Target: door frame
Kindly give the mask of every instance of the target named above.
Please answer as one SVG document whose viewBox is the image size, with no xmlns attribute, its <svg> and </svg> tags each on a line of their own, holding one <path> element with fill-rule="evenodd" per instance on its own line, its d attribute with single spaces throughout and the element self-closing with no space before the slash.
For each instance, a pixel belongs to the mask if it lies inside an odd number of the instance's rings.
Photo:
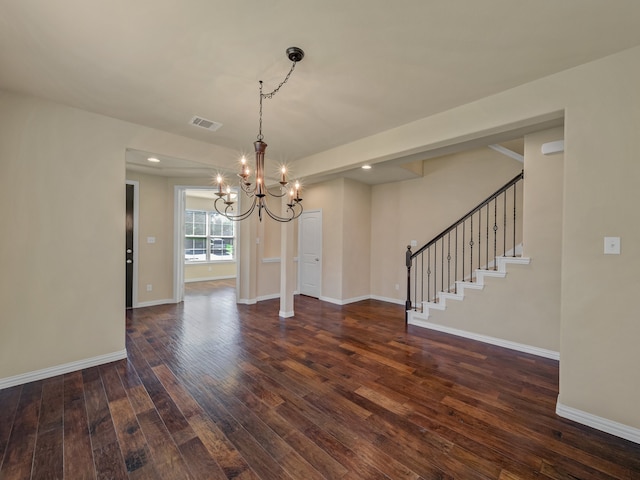
<svg viewBox="0 0 640 480">
<path fill-rule="evenodd" d="M 136 308 L 138 305 L 138 263 L 139 237 L 139 181 L 126 180 L 124 184 L 133 186 L 133 264 L 132 287 L 132 308 Z M 125 290 L 126 288 L 126 277 L 125 279 Z M 126 197 L 126 190 L 125 192 L 125 199 Z"/>
<path fill-rule="evenodd" d="M 174 189 L 174 270 L 173 293 L 173 301 L 180 304 L 184 299 L 184 234 L 183 236 L 184 229 L 186 198 L 186 191 L 189 187 L 175 184 Z"/>
<path fill-rule="evenodd" d="M 298 252 L 297 259 L 298 257 L 297 282 L 297 292 L 301 294 L 302 272 L 302 222 L 302 218 L 307 214 L 319 214 L 320 220 L 320 251 L 319 274 L 319 290 L 318 299 L 320 299 L 322 295 L 323 261 L 323 245 L 322 232 L 323 228 L 322 215 L 322 209 L 316 209 L 314 210 L 304 210 L 298 220 Z"/>
</svg>

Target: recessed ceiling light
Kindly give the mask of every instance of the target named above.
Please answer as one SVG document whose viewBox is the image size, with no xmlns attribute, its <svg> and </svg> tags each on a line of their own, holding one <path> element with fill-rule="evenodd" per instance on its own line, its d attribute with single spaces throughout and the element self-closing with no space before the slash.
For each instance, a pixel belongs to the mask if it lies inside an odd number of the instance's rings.
<svg viewBox="0 0 640 480">
<path fill-rule="evenodd" d="M 155 163 L 160 163 L 160 160 L 157 158 L 153 157 L 149 157 L 148 159 L 147 157 L 148 162 Z"/>
<path fill-rule="evenodd" d="M 362 165 L 362 167 L 361 168 L 365 170 L 369 170 L 373 167 L 370 165 Z"/>
</svg>

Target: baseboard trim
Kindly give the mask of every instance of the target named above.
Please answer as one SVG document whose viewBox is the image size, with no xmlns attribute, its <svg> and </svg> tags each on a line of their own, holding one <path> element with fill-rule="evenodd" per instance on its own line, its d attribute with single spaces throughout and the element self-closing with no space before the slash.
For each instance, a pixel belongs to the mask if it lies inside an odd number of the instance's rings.
<svg viewBox="0 0 640 480">
<path fill-rule="evenodd" d="M 51 367 L 1 379 L 0 380 L 0 390 L 15 386 L 56 376 L 100 365 L 127 358 L 127 352 L 124 348 L 123 350 L 81 360 Z"/>
<path fill-rule="evenodd" d="M 554 351 L 493 337 L 441 325 L 413 318 L 410 317 L 409 324 L 458 336 L 498 346 L 554 360 L 559 360 L 560 356 L 559 352 Z"/>
<path fill-rule="evenodd" d="M 337 299 L 330 297 L 320 297 L 319 300 L 330 303 L 342 306 L 344 305 L 370 299 L 372 297 L 369 295 L 363 295 L 365 296 L 355 297 L 351 298 L 342 300 L 343 299 Z"/>
<path fill-rule="evenodd" d="M 279 317 L 282 318 L 290 318 L 294 316 L 294 311 L 285 312 L 281 310 L 279 312 Z"/>
<path fill-rule="evenodd" d="M 596 429 L 627 440 L 640 444 L 640 429 L 632 427 L 570 407 L 564 405 L 558 401 L 556 408 L 556 415 Z"/>
<path fill-rule="evenodd" d="M 401 300 L 388 297 L 384 297 L 376 295 L 371 295 L 370 297 L 371 299 L 399 305 L 405 306 L 406 303 L 405 300 Z"/>
<path fill-rule="evenodd" d="M 229 275 L 225 276 L 221 276 L 205 277 L 199 278 L 185 279 L 185 283 L 192 283 L 208 281 L 222 280 L 231 279 L 235 279 L 237 275 Z"/>
<path fill-rule="evenodd" d="M 161 300 L 156 300 L 145 302 L 140 302 L 135 306 L 132 308 L 141 308 L 169 304 L 173 304 L 178 303 L 173 299 L 159 299 Z"/>
</svg>

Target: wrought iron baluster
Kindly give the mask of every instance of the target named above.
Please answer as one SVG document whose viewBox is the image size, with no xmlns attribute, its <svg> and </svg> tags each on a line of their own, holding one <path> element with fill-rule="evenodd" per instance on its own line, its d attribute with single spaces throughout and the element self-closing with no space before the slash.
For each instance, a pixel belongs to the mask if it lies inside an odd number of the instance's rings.
<svg viewBox="0 0 640 480">
<path fill-rule="evenodd" d="M 447 236 L 448 238 L 448 245 L 447 266 L 447 291 L 450 292 L 451 290 L 450 274 L 451 260 L 451 232 L 449 232 Z"/>
<path fill-rule="evenodd" d="M 513 252 L 512 256 L 515 257 L 516 255 L 516 185 L 515 182 L 513 186 L 514 194 L 513 216 Z"/>
<path fill-rule="evenodd" d="M 420 281 L 420 285 L 418 289 L 417 280 L 416 283 L 416 294 L 415 299 L 416 303 L 420 305 L 422 311 L 422 303 L 424 299 L 424 257 L 422 253 L 420 255 L 420 273 L 419 277 Z M 418 260 L 416 257 L 416 271 L 418 268 Z M 420 301 L 418 301 L 418 290 L 420 293 Z"/>
<path fill-rule="evenodd" d="M 434 256 L 433 254 L 434 260 L 434 289 L 433 296 L 434 302 L 437 301 L 437 242 L 435 242 L 434 245 Z"/>
<path fill-rule="evenodd" d="M 427 301 L 430 301 L 430 291 L 431 271 L 430 261 L 431 255 L 431 248 L 430 248 L 428 249 L 427 250 Z"/>
<path fill-rule="evenodd" d="M 457 280 L 458 258 L 458 225 L 456 225 L 455 230 L 455 241 L 454 258 L 455 256 L 454 265 L 454 293 L 458 294 L 457 293 Z"/>
<path fill-rule="evenodd" d="M 497 199 L 498 198 L 494 199 L 494 223 L 493 227 L 494 235 L 494 255 L 493 253 L 494 261 L 494 270 L 497 270 L 497 232 L 498 228 L 497 223 Z"/>
<path fill-rule="evenodd" d="M 441 287 L 440 291 L 444 293 L 444 237 L 442 237 L 441 242 Z"/>
<path fill-rule="evenodd" d="M 470 281 L 473 281 L 473 247 L 474 243 L 473 238 L 473 215 L 471 215 L 470 220 L 470 243 L 469 241 L 470 248 Z"/>
<path fill-rule="evenodd" d="M 486 237 L 485 241 L 486 253 L 486 259 L 485 257 L 486 262 L 485 269 L 489 270 L 489 263 L 490 265 L 489 258 L 489 203 L 487 203 L 486 208 Z"/>
<path fill-rule="evenodd" d="M 481 244 L 481 213 L 482 211 L 480 207 L 478 210 L 478 250 L 477 248 L 478 256 L 478 270 L 482 269 L 481 268 L 481 251 L 482 253 Z"/>
<path fill-rule="evenodd" d="M 462 224 L 463 229 L 462 236 L 462 281 L 465 281 L 465 254 L 466 240 L 465 236 L 466 226 L 466 219 L 465 219 Z"/>
<path fill-rule="evenodd" d="M 503 197 L 503 255 L 506 256 L 507 248 L 506 240 L 507 222 L 507 198 L 506 191 Z"/>
</svg>

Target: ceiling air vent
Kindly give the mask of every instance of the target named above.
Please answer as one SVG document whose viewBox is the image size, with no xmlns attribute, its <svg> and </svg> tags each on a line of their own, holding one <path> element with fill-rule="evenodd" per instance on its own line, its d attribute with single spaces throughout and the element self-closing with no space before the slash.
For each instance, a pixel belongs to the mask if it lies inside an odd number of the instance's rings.
<svg viewBox="0 0 640 480">
<path fill-rule="evenodd" d="M 195 126 L 212 131 L 217 131 L 223 124 L 216 122 L 202 118 L 202 117 L 195 116 L 190 120 L 189 124 Z"/>
</svg>

